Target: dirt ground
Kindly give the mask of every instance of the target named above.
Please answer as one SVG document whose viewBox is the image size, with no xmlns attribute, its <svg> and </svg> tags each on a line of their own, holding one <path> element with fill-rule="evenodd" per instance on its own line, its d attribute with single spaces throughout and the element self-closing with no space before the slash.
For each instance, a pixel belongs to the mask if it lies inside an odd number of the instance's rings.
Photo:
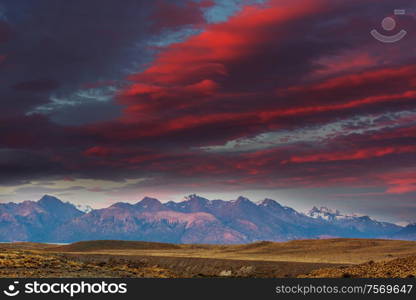
<svg viewBox="0 0 416 300">
<path fill-rule="evenodd" d="M 412 278 L 416 277 L 416 255 L 411 257 L 394 259 L 394 260 L 379 262 L 370 261 L 366 263 L 353 266 L 344 266 L 333 268 L 326 268 L 315 270 L 308 274 L 299 276 L 305 278 Z"/>
<path fill-rule="evenodd" d="M 173 257 L 135 256 L 96 254 L 60 254 L 42 253 L 25 250 L 8 250 L 1 250 L 0 259 L 0 277 L 33 277 L 37 278 L 48 277 L 59 277 L 72 278 L 76 277 L 91 278 L 103 278 L 107 277 L 118 278 L 140 277 L 155 278 L 184 278 L 207 277 L 255 277 L 262 278 L 295 277 L 319 268 L 339 266 L 337 265 L 327 264 L 285 262 L 247 261 L 216 259 Z"/>
</svg>

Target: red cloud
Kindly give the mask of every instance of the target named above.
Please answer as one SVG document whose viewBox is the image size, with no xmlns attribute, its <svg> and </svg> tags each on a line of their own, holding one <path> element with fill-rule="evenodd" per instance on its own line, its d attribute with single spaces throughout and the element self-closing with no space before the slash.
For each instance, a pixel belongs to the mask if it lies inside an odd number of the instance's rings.
<svg viewBox="0 0 416 300">
<path fill-rule="evenodd" d="M 125 112 L 130 113 L 135 113 L 145 115 L 151 113 L 156 114 L 168 107 L 179 109 L 183 109 L 194 104 L 192 99 L 197 99 L 201 102 L 203 98 L 213 96 L 218 86 L 214 81 L 208 79 L 196 83 L 181 87 L 163 88 L 159 86 L 143 84 L 135 84 L 123 93 L 121 103 L 129 105 Z M 188 102 L 184 102 L 183 99 L 188 99 Z M 140 102 L 136 100 L 141 99 Z"/>
<path fill-rule="evenodd" d="M 117 152 L 113 149 L 108 148 L 99 146 L 95 146 L 85 150 L 84 154 L 87 156 L 104 157 L 110 156 L 111 155 Z"/>
<path fill-rule="evenodd" d="M 340 56 L 335 57 L 325 57 L 318 61 L 318 62 L 322 67 L 315 72 L 314 76 L 325 76 L 343 73 L 346 72 L 353 72 L 358 70 L 362 70 L 366 68 L 373 67 L 377 66 L 377 60 L 368 53 L 354 51 L 351 53 L 347 53 Z"/>
<path fill-rule="evenodd" d="M 257 6 L 245 6 L 240 13 L 227 22 L 208 26 L 202 33 L 195 36 L 182 43 L 174 44 L 160 54 L 150 68 L 143 72 L 130 77 L 131 80 L 150 82 L 154 84 L 172 85 L 202 81 L 210 76 L 212 80 L 219 75 L 226 75 L 226 65 L 232 62 L 237 62 L 252 55 L 257 55 L 259 45 L 263 46 L 272 36 L 271 29 L 290 21 L 305 16 L 323 9 L 325 1 L 312 1 L 302 0 L 288 1 L 272 0 L 266 8 Z M 273 39 L 279 39 L 277 34 Z"/>
<path fill-rule="evenodd" d="M 387 132 L 384 132 L 378 133 L 372 136 L 371 137 L 372 140 L 383 140 L 387 139 L 408 138 L 416 138 L 416 126 L 409 126 L 411 127 L 397 128 L 393 129 Z"/>
<path fill-rule="evenodd" d="M 212 127 L 241 128 L 241 132 L 228 135 L 227 139 L 283 127 L 295 117 L 308 117 L 325 122 L 336 115 L 330 116 L 331 111 L 338 114 L 348 113 L 352 115 L 363 107 L 376 107 L 381 110 L 383 106 L 395 103 L 398 108 L 414 99 L 416 94 L 413 78 L 416 74 L 416 66 L 399 67 L 368 71 L 360 74 L 347 75 L 308 85 L 301 85 L 281 90 L 275 95 L 256 87 L 257 91 L 240 91 L 245 88 L 239 80 L 241 75 L 235 71 L 237 67 L 254 65 L 270 52 L 273 47 L 279 47 L 276 41 L 289 39 L 289 33 L 278 29 L 329 9 L 328 1 L 298 1 L 270 1 L 264 6 L 246 6 L 234 17 L 224 23 L 207 26 L 203 32 L 192 37 L 186 41 L 169 46 L 160 53 L 150 67 L 144 71 L 129 77 L 135 84 L 120 94 L 119 102 L 125 106 L 123 122 L 141 124 L 118 133 L 116 128 L 108 130 L 109 135 L 118 135 L 124 139 L 170 135 L 199 128 L 203 131 Z M 244 75 L 252 78 L 254 88 L 258 75 L 248 69 Z M 363 54 L 359 57 L 365 57 L 365 65 L 370 61 L 369 54 Z"/>
<path fill-rule="evenodd" d="M 128 78 L 133 83 L 118 94 L 117 100 L 124 108 L 123 115 L 115 121 L 85 126 L 79 129 L 94 146 L 84 146 L 82 163 L 93 169 L 108 168 L 128 173 L 133 170 L 143 176 L 159 175 L 171 182 L 192 181 L 203 178 L 226 184 L 262 187 L 319 187 L 343 185 L 366 186 L 370 168 L 379 170 L 372 159 L 401 154 L 407 157 L 416 152 L 416 146 L 392 142 L 387 147 L 383 140 L 359 139 L 350 141 L 330 140 L 323 153 L 307 152 L 301 143 L 262 151 L 230 154 L 202 152 L 199 146 L 216 145 L 241 137 L 248 138 L 268 131 L 318 126 L 337 119 L 346 119 L 351 116 L 401 110 L 412 106 L 416 97 L 416 65 L 384 67 L 360 70 L 372 64 L 371 53 L 363 52 L 344 64 L 334 66 L 326 76 L 338 76 L 324 79 L 317 78 L 314 64 L 317 59 L 325 56 L 325 49 L 315 49 L 319 54 L 314 55 L 307 51 L 309 33 L 294 37 L 291 29 L 309 28 L 321 22 L 317 16 L 331 9 L 332 0 L 315 1 L 303 0 L 287 1 L 275 0 L 261 6 L 247 6 L 227 22 L 206 26 L 202 32 L 184 41 L 161 49 L 147 69 Z M 197 23 L 199 17 L 176 23 L 179 27 L 190 22 Z M 342 71 L 360 69 L 359 73 L 344 75 Z M 352 150 L 334 151 L 330 149 L 349 149 L 339 146 L 343 143 Z M 354 165 L 350 171 L 345 169 L 346 164 Z"/>
<path fill-rule="evenodd" d="M 347 92 L 347 95 L 351 94 L 354 95 L 356 91 L 362 92 L 362 89 L 372 89 L 371 91 L 375 94 L 380 94 L 385 93 L 387 89 L 394 91 L 404 88 L 416 88 L 416 83 L 413 78 L 416 76 L 416 65 L 411 65 L 409 66 L 394 68 L 388 68 L 356 74 L 347 75 L 330 79 L 321 83 L 305 86 L 292 87 L 282 91 L 278 91 L 281 93 L 306 93 L 312 96 L 325 96 L 325 94 L 336 92 L 338 93 L 342 91 Z M 389 82 L 388 86 L 383 86 L 385 82 Z"/>
<path fill-rule="evenodd" d="M 315 154 L 302 156 L 294 156 L 289 159 L 282 162 L 282 164 L 293 163 L 323 162 L 334 161 L 355 160 L 359 160 L 380 157 L 393 154 L 409 153 L 416 152 L 416 146 L 393 146 L 389 147 L 377 148 L 364 149 L 353 151 L 340 152 L 328 153 Z"/>
<path fill-rule="evenodd" d="M 206 24 L 201 10 L 212 2 L 187 1 L 160 1 L 154 15 L 153 34 L 168 28 L 175 30 L 183 26 L 198 26 L 201 32 L 183 41 L 159 49 L 145 70 L 126 78 L 132 84 L 125 88 L 124 81 L 100 81 L 82 86 L 89 89 L 116 85 L 121 90 L 116 101 L 125 108 L 120 118 L 88 125 L 74 126 L 57 125 L 54 113 L 49 116 L 32 115 L 23 117 L 23 114 L 48 101 L 48 97 L 35 92 L 50 92 L 56 85 L 47 80 L 26 81 L 32 78 L 41 78 L 28 73 L 14 89 L 4 89 L 14 95 L 4 98 L 8 104 L 0 126 L 1 146 L 6 149 L 5 180 L 14 172 L 20 172 L 21 178 L 65 176 L 114 179 L 137 178 L 153 178 L 157 188 L 162 185 L 181 186 L 206 186 L 212 189 L 221 184 L 240 189 L 303 187 L 307 188 L 336 187 L 385 188 L 388 193 L 408 193 L 414 191 L 414 172 L 402 172 L 404 168 L 415 164 L 415 124 L 413 119 L 396 119 L 398 112 L 416 110 L 416 67 L 414 59 L 402 49 L 411 49 L 412 34 L 401 44 L 385 46 L 376 44 L 366 31 L 353 25 L 368 21 L 366 10 L 374 5 L 373 0 L 338 1 L 330 0 L 272 0 L 260 5 L 246 6 L 228 21 L 218 24 Z M 138 42 L 141 36 L 126 21 L 127 30 L 110 29 L 118 37 L 109 48 L 122 55 L 129 42 L 121 37 L 130 32 Z M 83 55 L 56 52 L 53 44 L 40 43 L 36 54 L 41 54 L 45 46 L 58 56 L 47 65 L 62 62 L 62 54 L 68 55 L 68 61 L 79 60 Z M 107 62 L 113 68 L 119 65 L 112 55 L 104 51 L 100 56 L 107 61 L 93 64 L 104 79 Z M 14 60 L 25 53 L 11 51 L 7 67 L 20 70 L 26 60 Z M 258 151 L 246 150 L 244 142 L 271 149 Z M 333 122 L 344 127 L 335 129 L 334 134 L 326 132 Z M 6 110 L 17 106 L 22 115 L 14 116 Z M 0 42 L 10 39 L 3 34 L 4 24 L 0 23 Z M 326 141 L 311 141 L 310 131 Z M 37 164 L 39 158 L 31 153 L 43 153 L 45 162 Z M 225 145 L 206 153 L 206 146 Z M 78 75 L 81 64 L 70 64 Z M 8 149 L 18 152 L 16 157 L 9 156 Z M 73 84 L 59 79 L 64 88 Z M 359 133 L 360 122 L 365 122 L 363 133 Z M 10 76 L 10 85 L 16 82 L 16 76 Z M 80 111 L 79 120 L 85 120 L 84 111 Z M 372 132 L 372 121 L 380 117 Z M 295 138 L 279 138 L 286 133 Z M 78 106 L 68 110 L 73 115 Z M 382 0 L 380 6 L 386 6 L 387 0 Z M 388 174 L 392 169 L 397 170 L 396 174 Z M 27 97 L 36 94 L 40 99 Z M 95 103 L 85 106 L 94 109 Z M 389 55 L 381 55 L 385 48 Z"/>
<path fill-rule="evenodd" d="M 383 174 L 378 177 L 383 180 L 388 186 L 386 193 L 393 194 L 404 194 L 409 193 L 416 192 L 416 170 L 405 170 L 405 171 Z"/>
</svg>

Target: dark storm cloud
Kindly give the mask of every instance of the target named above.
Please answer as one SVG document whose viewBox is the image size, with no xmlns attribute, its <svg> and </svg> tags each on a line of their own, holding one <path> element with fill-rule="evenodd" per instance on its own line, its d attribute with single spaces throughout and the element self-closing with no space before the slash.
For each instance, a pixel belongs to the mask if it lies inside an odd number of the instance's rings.
<svg viewBox="0 0 416 300">
<path fill-rule="evenodd" d="M 206 23 L 203 10 L 214 5 L 214 2 L 210 0 L 203 0 L 199 2 L 193 1 L 183 1 L 179 0 L 173 1 L 155 0 L 153 4 L 155 7 L 149 19 L 152 24 L 152 30 L 156 32 L 166 29 L 174 30 L 184 26 L 191 25 L 199 27 Z"/>
<path fill-rule="evenodd" d="M 8 27 L 13 33 L 4 44 L 1 51 L 3 55 L 7 55 L 7 59 L 0 70 L 3 79 L 1 91 L 2 103 L 10 111 L 16 114 L 24 114 L 38 106 L 49 102 L 50 91 L 60 86 L 59 92 L 63 95 L 80 88 L 81 84 L 94 82 L 104 79 L 119 79 L 121 75 L 119 71 L 134 59 L 139 63 L 145 61 L 146 57 L 135 54 L 134 46 L 146 37 L 146 19 L 149 9 L 145 1 L 123 1 L 122 5 L 116 1 L 63 1 L 43 0 L 41 1 L 6 1 L 3 5 L 7 15 Z M 33 95 L 17 93 L 21 90 L 37 92 Z"/>
<path fill-rule="evenodd" d="M 19 91 L 36 92 L 47 92 L 55 89 L 59 87 L 59 85 L 56 81 L 52 80 L 32 80 L 34 81 L 30 81 L 22 82 L 18 83 L 13 86 L 14 89 Z"/>
<path fill-rule="evenodd" d="M 127 69 L 136 69 L 151 59 L 151 52 L 146 47 L 146 41 L 154 32 L 166 29 L 169 24 L 160 24 L 158 29 L 149 17 L 166 8 L 153 5 L 148 1 L 127 0 L 122 2 L 113 0 L 107 1 L 58 1 L 52 0 L 24 1 L 1 1 L 4 20 L 0 22 L 0 75 L 2 79 L 0 86 L 0 96 L 2 108 L 0 119 L 0 148 L 7 149 L 8 156 L 7 165 L 3 161 L 2 168 L 2 182 L 21 176 L 33 178 L 68 172 L 64 165 L 57 164 L 53 160 L 64 155 L 69 165 L 78 159 L 85 146 L 96 140 L 94 136 L 85 136 L 82 128 L 68 126 L 112 119 L 120 114 L 120 106 L 113 101 L 113 95 L 103 95 L 99 93 L 108 86 L 119 88 L 126 82 Z M 20 163 L 9 155 L 16 148 L 16 155 L 20 157 L 22 149 L 28 159 L 32 158 L 38 163 Z M 171 11 L 182 7 L 171 2 L 170 7 Z M 182 1 L 186 7 L 192 7 L 196 13 L 197 7 Z M 89 92 L 89 89 L 98 89 L 80 96 L 79 90 Z M 44 154 L 42 159 L 36 159 L 39 152 Z M 181 22 L 186 26 L 190 22 Z M 13 177 L 11 173 L 19 174 Z"/>
<path fill-rule="evenodd" d="M 8 42 L 11 38 L 13 34 L 12 30 L 10 26 L 7 22 L 0 20 L 0 44 Z"/>
<path fill-rule="evenodd" d="M 352 13 L 363 13 L 353 18 L 364 28 L 371 28 L 370 13 L 373 2 L 353 1 L 347 4 L 336 1 L 325 7 L 320 0 L 311 5 L 281 12 L 272 8 L 208 28 L 206 32 L 186 42 L 170 47 L 163 52 L 147 70 L 130 77 L 138 83 L 126 91 L 120 102 L 126 105 L 124 119 L 129 121 L 128 128 L 123 124 L 112 124 L 103 128 L 103 133 L 111 140 L 119 138 L 123 141 L 137 139 L 144 140 L 162 136 L 166 142 L 188 141 L 194 145 L 221 143 L 229 139 L 248 135 L 275 128 L 303 126 L 324 123 L 337 118 L 346 118 L 359 113 L 407 109 L 412 96 L 396 95 L 397 101 L 384 101 L 384 94 L 407 90 L 414 74 L 414 68 L 404 69 L 397 67 L 381 68 L 380 72 L 369 70 L 363 75 L 351 76 L 339 74 L 334 78 L 325 79 L 321 92 L 311 89 L 302 89 L 299 85 L 305 84 L 306 78 L 319 69 L 315 61 L 321 57 L 334 56 L 347 49 L 360 47 L 362 52 L 373 51 L 378 45 L 368 38 L 368 32 L 351 22 Z M 396 63 L 402 60 L 400 48 L 389 48 L 397 57 Z M 374 99 L 373 104 L 364 98 L 368 96 L 379 96 L 379 101 Z M 272 21 L 265 23 L 268 17 Z M 318 85 L 323 82 L 319 78 Z M 383 84 L 391 80 L 389 85 Z"/>
<path fill-rule="evenodd" d="M 92 121 L 104 120 L 120 115 L 120 109 L 111 99 L 104 101 L 86 97 L 73 105 L 72 95 L 87 84 L 113 80 L 119 85 L 124 83 L 130 68 L 136 70 L 150 59 L 152 52 L 147 49 L 146 42 L 155 28 L 150 16 L 158 14 L 166 9 L 147 1 L 127 0 L 122 2 L 113 0 L 107 1 L 94 0 L 90 1 L 58 1 L 50 0 L 32 1 L 25 0 L 21 1 L 6 1 L 2 4 L 8 21 L 0 21 L 0 43 L 2 43 L 0 54 L 4 59 L 0 69 L 2 79 L 0 95 L 3 106 L 9 114 L 22 115 L 29 112 L 38 112 L 37 107 L 47 106 L 51 111 L 40 110 L 52 115 L 55 122 L 70 125 L 88 123 Z M 198 4 L 191 5 L 186 0 L 183 5 L 192 7 L 192 12 L 198 12 Z M 172 2 L 169 9 L 173 13 L 182 8 Z M 52 102 L 51 91 L 59 100 L 58 104 L 47 105 Z M 158 32 L 169 26 L 169 20 L 166 19 L 167 24 L 158 24 Z M 74 106 L 78 106 L 84 112 L 81 120 Z M 189 24 L 192 20 L 183 20 L 182 24 Z M 71 122 L 69 115 L 76 117 Z M 18 91 L 34 92 L 23 94 Z"/>
</svg>

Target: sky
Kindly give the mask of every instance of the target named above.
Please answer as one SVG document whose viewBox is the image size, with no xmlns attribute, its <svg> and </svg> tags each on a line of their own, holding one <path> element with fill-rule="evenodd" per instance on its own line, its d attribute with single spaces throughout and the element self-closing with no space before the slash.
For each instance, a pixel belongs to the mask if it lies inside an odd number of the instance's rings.
<svg viewBox="0 0 416 300">
<path fill-rule="evenodd" d="M 101 208 L 118 201 L 136 202 L 145 196 L 177 201 L 194 193 L 213 199 L 230 200 L 242 195 L 254 200 L 271 198 L 304 212 L 313 206 L 327 206 L 348 213 L 359 213 L 394 222 L 416 222 L 416 4 L 414 0 L 159 0 L 152 1 L 80 0 L 22 0 L 16 1 L 0 0 L 0 202 L 37 200 L 44 194 L 54 195 L 65 201 Z M 374 28 L 388 37 L 406 29 L 407 35 L 397 43 L 381 43 L 369 34 Z M 397 25 L 392 31 L 381 25 L 385 17 L 392 17 Z M 394 9 L 406 9 L 406 15 L 394 15 Z"/>
</svg>

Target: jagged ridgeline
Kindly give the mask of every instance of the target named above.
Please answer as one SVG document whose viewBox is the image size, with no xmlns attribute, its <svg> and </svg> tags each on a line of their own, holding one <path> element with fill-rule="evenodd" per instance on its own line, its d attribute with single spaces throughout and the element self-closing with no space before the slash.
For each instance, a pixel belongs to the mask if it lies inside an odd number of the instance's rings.
<svg viewBox="0 0 416 300">
<path fill-rule="evenodd" d="M 84 209 L 54 197 L 46 195 L 38 201 L 27 201 L 19 203 L 0 204 L 0 241 L 5 242 L 13 241 L 56 242 L 66 243 L 87 240 L 131 240 L 176 243 L 197 243 L 228 244 L 247 243 L 264 240 L 273 241 L 285 241 L 295 239 L 312 239 L 334 237 L 357 238 L 392 238 L 416 240 L 416 226 L 410 225 L 405 228 L 394 224 L 377 221 L 367 216 L 347 215 L 325 208 L 314 208 L 306 215 L 270 199 L 255 203 L 244 197 L 240 197 L 234 201 L 210 200 L 194 195 L 188 196 L 181 202 L 172 202 L 162 203 L 156 199 L 147 197 L 135 204 L 123 203 L 116 203 L 107 208 L 94 210 L 90 208 Z"/>
</svg>

